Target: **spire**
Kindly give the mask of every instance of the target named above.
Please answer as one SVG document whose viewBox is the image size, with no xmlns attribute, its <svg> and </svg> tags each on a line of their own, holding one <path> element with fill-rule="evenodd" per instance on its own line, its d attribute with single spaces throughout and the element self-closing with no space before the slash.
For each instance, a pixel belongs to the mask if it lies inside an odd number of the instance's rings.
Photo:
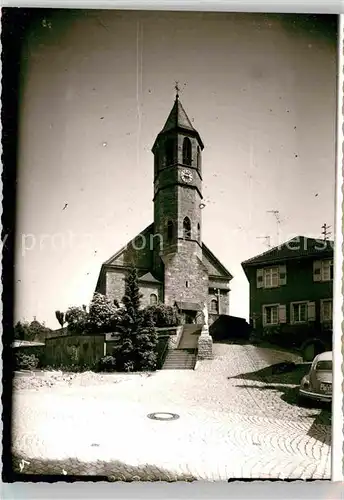
<svg viewBox="0 0 344 500">
<path fill-rule="evenodd" d="M 170 113 L 162 130 L 162 133 L 175 129 L 184 129 L 196 132 L 189 119 L 181 103 L 179 98 L 179 94 L 177 93 L 173 107 Z"/>
<path fill-rule="evenodd" d="M 154 144 L 155 144 L 159 136 L 168 132 L 175 131 L 185 131 L 191 133 L 198 138 L 202 150 L 204 146 L 200 137 L 197 131 L 193 126 L 182 105 L 180 99 L 180 90 L 179 83 L 175 82 L 174 88 L 176 93 L 174 102 L 173 106 L 165 123 L 163 128 L 159 134 Z"/>
</svg>

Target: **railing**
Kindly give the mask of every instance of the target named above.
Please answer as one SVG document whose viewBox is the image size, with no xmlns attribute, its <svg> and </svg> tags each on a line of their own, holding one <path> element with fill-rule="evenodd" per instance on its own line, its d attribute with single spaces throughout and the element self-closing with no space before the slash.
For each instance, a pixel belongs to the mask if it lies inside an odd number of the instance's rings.
<svg viewBox="0 0 344 500">
<path fill-rule="evenodd" d="M 169 345 L 168 338 L 167 338 L 163 349 L 160 354 L 160 355 L 157 360 L 157 368 L 160 369 L 161 369 L 165 361 L 167 354 Z"/>
</svg>

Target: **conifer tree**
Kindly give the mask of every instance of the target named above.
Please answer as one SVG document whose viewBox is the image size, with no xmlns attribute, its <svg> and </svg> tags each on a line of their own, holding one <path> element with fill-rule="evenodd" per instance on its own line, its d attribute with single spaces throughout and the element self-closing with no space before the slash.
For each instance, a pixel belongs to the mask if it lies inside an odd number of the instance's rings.
<svg viewBox="0 0 344 500">
<path fill-rule="evenodd" d="M 122 300 L 123 306 L 123 315 L 119 325 L 119 329 L 121 333 L 121 338 L 120 343 L 116 352 L 116 365 L 118 370 L 123 371 L 133 371 L 137 369 L 136 348 L 136 337 L 137 333 L 142 326 L 142 315 L 140 312 L 140 303 L 141 295 L 139 291 L 138 278 L 136 269 L 131 269 L 126 277 L 125 284 L 125 293 Z"/>
<path fill-rule="evenodd" d="M 140 301 L 142 297 L 139 290 L 138 277 L 136 269 L 131 269 L 126 277 L 125 286 L 125 294 L 122 300 L 123 306 L 123 315 L 119 327 L 121 334 L 121 339 L 116 354 L 116 366 L 118 370 L 129 371 L 150 370 L 155 368 L 156 362 L 156 356 L 157 336 L 151 316 L 145 315 L 143 310 L 140 309 Z"/>
</svg>

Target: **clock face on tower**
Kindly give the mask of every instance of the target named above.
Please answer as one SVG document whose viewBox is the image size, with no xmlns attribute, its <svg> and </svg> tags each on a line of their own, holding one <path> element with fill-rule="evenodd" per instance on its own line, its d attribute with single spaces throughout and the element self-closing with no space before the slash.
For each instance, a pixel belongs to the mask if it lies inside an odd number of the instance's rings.
<svg viewBox="0 0 344 500">
<path fill-rule="evenodd" d="M 181 173 L 181 177 L 182 181 L 188 183 L 192 182 L 193 178 L 193 175 L 191 171 L 187 169 L 183 169 Z"/>
</svg>

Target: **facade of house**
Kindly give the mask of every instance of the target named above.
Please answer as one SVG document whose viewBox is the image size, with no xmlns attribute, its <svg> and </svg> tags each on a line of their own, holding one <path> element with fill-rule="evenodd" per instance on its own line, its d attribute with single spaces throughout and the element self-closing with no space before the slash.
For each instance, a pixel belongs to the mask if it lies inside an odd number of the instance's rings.
<svg viewBox="0 0 344 500">
<path fill-rule="evenodd" d="M 120 301 L 124 295 L 125 277 L 128 269 L 135 267 L 138 271 L 143 306 L 160 302 L 177 307 L 186 323 L 202 322 L 202 311 L 205 303 L 208 308 L 210 320 L 220 314 L 229 314 L 229 286 L 232 276 L 202 241 L 202 208 L 204 208 L 202 192 L 203 177 L 202 154 L 204 146 L 200 136 L 191 123 L 177 95 L 172 109 L 162 130 L 157 136 L 152 149 L 154 157 L 154 221 L 124 247 L 102 265 L 96 287 L 96 291 Z"/>
<path fill-rule="evenodd" d="M 333 242 L 313 239 L 301 236 L 291 240 L 262 254 L 245 261 L 242 265 L 250 286 L 250 321 L 254 331 L 260 333 L 276 332 L 290 338 L 294 344 L 300 343 L 310 337 L 319 337 L 330 341 L 332 334 L 332 321 L 333 271 Z"/>
</svg>

